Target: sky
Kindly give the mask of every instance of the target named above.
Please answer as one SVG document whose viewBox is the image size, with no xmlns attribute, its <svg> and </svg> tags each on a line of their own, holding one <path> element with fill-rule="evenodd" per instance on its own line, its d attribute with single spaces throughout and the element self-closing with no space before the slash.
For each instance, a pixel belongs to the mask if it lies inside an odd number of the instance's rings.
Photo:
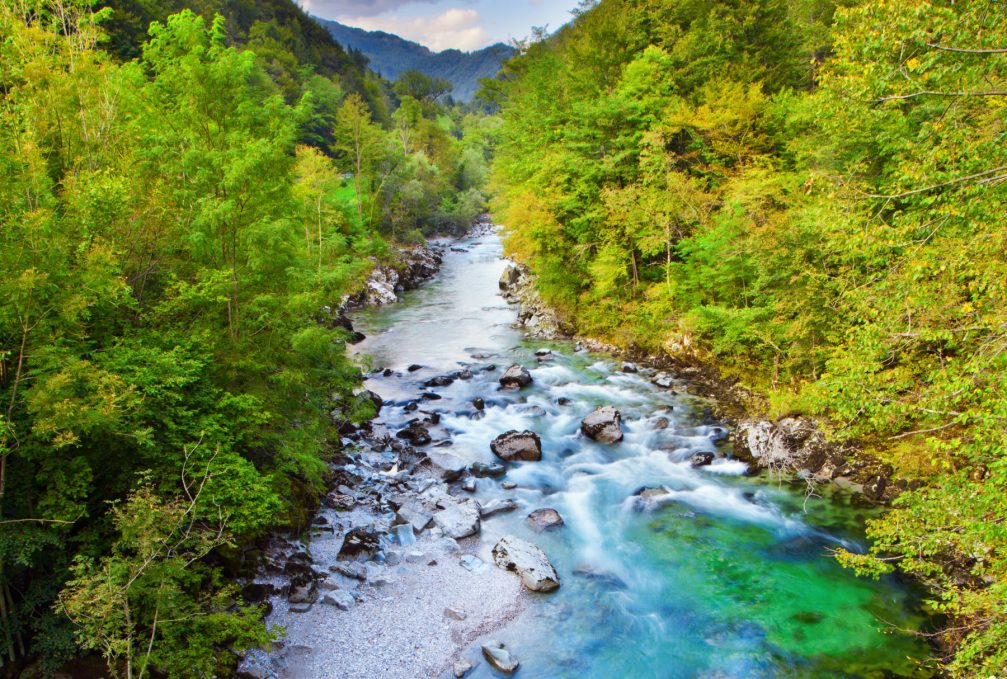
<svg viewBox="0 0 1007 679">
<path fill-rule="evenodd" d="M 550 33 L 570 19 L 570 10 L 577 6 L 577 0 L 298 0 L 302 7 L 311 14 L 368 30 L 379 30 L 395 34 L 424 45 L 435 51 L 451 48 L 470 51 L 498 42 L 508 42 L 512 39 L 521 39 L 530 36 L 532 27 L 548 26 Z"/>
</svg>

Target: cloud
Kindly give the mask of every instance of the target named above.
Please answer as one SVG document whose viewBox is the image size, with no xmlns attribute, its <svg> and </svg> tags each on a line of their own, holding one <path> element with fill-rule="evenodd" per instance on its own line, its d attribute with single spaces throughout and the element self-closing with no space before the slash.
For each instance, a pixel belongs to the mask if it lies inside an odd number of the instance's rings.
<svg viewBox="0 0 1007 679">
<path fill-rule="evenodd" d="M 422 44 L 435 51 L 454 48 L 464 51 L 475 50 L 490 44 L 493 40 L 482 24 L 481 15 L 474 9 L 451 8 L 438 15 L 429 17 L 404 17 L 395 15 L 369 16 L 342 15 L 336 18 L 342 23 L 368 30 L 385 31 Z"/>
<path fill-rule="evenodd" d="M 407 5 L 414 4 L 434 4 L 440 0 L 297 0 L 302 8 L 309 13 L 325 17 L 343 16 L 364 17 L 371 17 L 397 10 Z"/>
</svg>

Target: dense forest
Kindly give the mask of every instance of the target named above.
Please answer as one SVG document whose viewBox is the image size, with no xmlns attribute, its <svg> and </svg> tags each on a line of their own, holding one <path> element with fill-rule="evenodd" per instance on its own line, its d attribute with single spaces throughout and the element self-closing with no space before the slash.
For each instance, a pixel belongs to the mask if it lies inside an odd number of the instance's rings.
<svg viewBox="0 0 1007 679">
<path fill-rule="evenodd" d="M 377 262 L 395 262 L 395 243 L 419 241 L 424 233 L 465 229 L 484 208 L 480 191 L 494 137 L 494 121 L 440 105 L 435 84 L 417 74 L 392 85 L 366 70 L 291 2 L 93 3 L 87 0 L 16 0 L 0 4 L 0 541 L 0 663 L 15 674 L 31 662 L 35 674 L 49 674 L 80 654 L 98 653 L 117 676 L 228 676 L 241 650 L 269 641 L 259 608 L 244 606 L 230 577 L 249 565 L 253 540 L 272 527 L 299 527 L 325 487 L 326 461 L 339 449 L 338 426 L 373 416 L 374 403 L 359 392 L 360 372 L 346 357 L 338 313 Z"/>
<path fill-rule="evenodd" d="M 583 5 L 575 20 L 556 35 L 528 44 L 487 92 L 502 109 L 504 124 L 495 164 L 498 215 L 509 226 L 509 250 L 536 272 L 541 292 L 578 330 L 622 345 L 688 359 L 709 360 L 764 395 L 770 414 L 810 414 L 829 424 L 829 435 L 879 457 L 910 483 L 892 510 L 869 525 L 871 555 L 839 554 L 846 564 L 868 575 L 898 570 L 926 584 L 940 628 L 935 637 L 953 676 L 1000 676 L 1007 667 L 1007 474 L 1005 408 L 1007 276 L 1004 221 L 1007 216 L 1007 14 L 999 1 L 771 0 L 710 2 L 687 0 L 604 0 Z"/>
</svg>

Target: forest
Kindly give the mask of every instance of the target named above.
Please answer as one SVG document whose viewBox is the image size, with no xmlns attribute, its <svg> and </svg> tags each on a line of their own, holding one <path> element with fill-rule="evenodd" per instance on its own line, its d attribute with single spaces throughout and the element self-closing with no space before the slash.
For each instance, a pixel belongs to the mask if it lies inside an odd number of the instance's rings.
<svg viewBox="0 0 1007 679">
<path fill-rule="evenodd" d="M 329 482 L 329 463 L 341 450 L 340 428 L 375 416 L 359 367 L 347 357 L 342 308 L 378 264 L 395 264 L 399 247 L 466 230 L 488 208 L 505 228 L 507 254 L 533 271 L 541 297 L 577 332 L 635 352 L 712 366 L 750 389 L 767 415 L 814 417 L 832 440 L 888 464 L 906 489 L 868 525 L 869 554 L 839 549 L 834 557 L 863 578 L 897 576 L 923 587 L 932 624 L 924 633 L 946 675 L 999 677 L 1007 671 L 1007 16 L 1000 0 L 588 0 L 560 30 L 523 41 L 498 78 L 484 80 L 478 105 L 455 105 L 446 82 L 410 70 L 388 83 L 289 0 L 5 0 L 0 6 L 0 661 L 8 676 L 50 676 L 82 656 L 98 658 L 118 677 L 233 676 L 244 652 L 276 640 L 260 606 L 244 603 L 236 578 L 255 568 L 258 541 L 275 529 L 303 530 Z"/>
<path fill-rule="evenodd" d="M 712 362 L 764 396 L 766 410 L 775 415 L 806 414 L 828 423 L 830 437 L 876 455 L 910 483 L 889 512 L 870 523 L 871 554 L 839 553 L 840 560 L 865 575 L 898 571 L 924 584 L 938 625 L 933 637 L 952 676 L 1001 676 L 1007 667 L 1007 485 L 1005 371 L 1007 345 L 1005 231 L 1007 212 L 1007 13 L 998 1 L 778 0 L 707 2 L 688 0 L 604 0 L 583 5 L 575 20 L 551 37 L 530 41 L 488 90 L 504 120 L 494 166 L 495 210 L 508 229 L 508 249 L 536 273 L 541 292 L 580 332 L 643 351 Z"/>
<path fill-rule="evenodd" d="M 232 578 L 245 567 L 253 542 L 270 528 L 302 526 L 325 486 L 326 462 L 340 447 L 339 425 L 372 417 L 375 405 L 358 391 L 361 371 L 344 356 L 347 333 L 336 321 L 342 304 L 377 263 L 395 260 L 394 245 L 466 228 L 484 208 L 481 189 L 494 136 L 493 120 L 438 103 L 439 85 L 415 73 L 395 84 L 379 80 L 291 3 L 168 3 L 93 3 L 86 0 L 17 0 L 0 4 L 0 560 L 0 657 L 6 670 L 18 672 L 30 658 L 35 672 L 46 676 L 80 653 L 98 653 L 121 676 L 206 676 L 233 671 L 239 651 L 269 640 L 258 606 L 244 606 Z"/>
</svg>

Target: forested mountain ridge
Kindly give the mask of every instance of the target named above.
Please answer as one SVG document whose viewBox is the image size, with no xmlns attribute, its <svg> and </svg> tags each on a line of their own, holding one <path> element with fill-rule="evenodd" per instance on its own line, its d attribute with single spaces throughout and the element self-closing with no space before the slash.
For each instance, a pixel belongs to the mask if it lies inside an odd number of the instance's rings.
<svg viewBox="0 0 1007 679">
<path fill-rule="evenodd" d="M 361 387 L 360 369 L 344 355 L 348 335 L 339 316 L 341 301 L 358 292 L 377 263 L 394 263 L 394 244 L 419 242 L 423 232 L 464 230 L 483 209 L 482 184 L 495 132 L 494 121 L 409 95 L 426 91 L 416 78 L 398 93 L 353 63 L 325 34 L 319 41 L 298 33 L 299 10 L 291 3 L 207 4 L 208 17 L 164 3 L 148 24 L 123 18 L 124 3 L 98 9 L 88 0 L 0 3 L 0 322 L 0 658 L 5 672 L 50 674 L 80 655 L 101 655 L 115 677 L 231 675 L 241 650 L 269 642 L 260 605 L 246 605 L 232 578 L 254 562 L 254 541 L 275 528 L 301 529 L 325 487 L 329 460 L 341 450 L 340 428 L 372 417 L 376 405 Z"/>
<path fill-rule="evenodd" d="M 763 394 L 774 415 L 805 414 L 830 422 L 830 437 L 870 452 L 892 466 L 907 488 L 890 511 L 870 524 L 871 555 L 839 554 L 844 563 L 871 575 L 899 570 L 926 584 L 946 669 L 955 676 L 998 676 L 1007 671 L 1007 540 L 1003 518 L 1007 511 L 1007 414 L 1004 407 L 1007 288 L 1003 248 L 1007 198 L 1004 91 L 1007 80 L 1007 16 L 998 3 L 862 0 L 834 4 L 824 0 L 695 3 L 684 0 L 601 0 L 553 37 L 528 46 L 487 93 L 501 104 L 504 126 L 493 172 L 500 191 L 495 212 L 508 227 L 509 252 L 533 268 L 542 295 L 583 332 L 643 350 L 713 361 Z"/>
<path fill-rule="evenodd" d="M 458 101 L 469 102 L 474 98 L 481 79 L 494 77 L 499 73 L 503 63 L 516 53 L 516 48 L 499 43 L 471 52 L 464 52 L 454 49 L 434 52 L 420 44 L 380 31 L 369 31 L 344 25 L 331 20 L 314 17 L 343 47 L 361 52 L 367 59 L 371 68 L 392 81 L 408 70 L 415 70 L 433 78 L 443 78 L 454 86 L 451 95 Z"/>
</svg>

